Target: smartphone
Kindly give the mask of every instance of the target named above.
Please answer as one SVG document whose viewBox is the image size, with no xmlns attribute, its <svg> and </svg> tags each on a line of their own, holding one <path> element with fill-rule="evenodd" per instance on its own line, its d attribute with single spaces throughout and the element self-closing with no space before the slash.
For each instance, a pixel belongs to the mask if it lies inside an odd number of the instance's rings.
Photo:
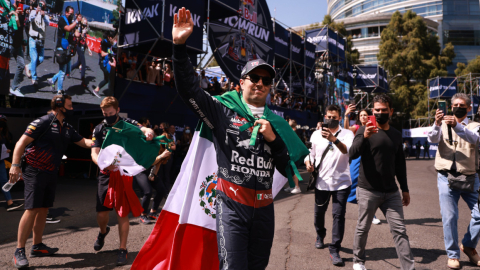
<svg viewBox="0 0 480 270">
<path fill-rule="evenodd" d="M 447 110 L 446 101 L 438 101 L 438 108 L 443 111 L 444 116 L 447 115 Z"/>
<path fill-rule="evenodd" d="M 372 123 L 372 127 L 373 125 L 376 129 L 377 128 L 377 124 L 375 116 L 371 115 L 373 116 L 368 116 L 368 120 Z"/>
</svg>

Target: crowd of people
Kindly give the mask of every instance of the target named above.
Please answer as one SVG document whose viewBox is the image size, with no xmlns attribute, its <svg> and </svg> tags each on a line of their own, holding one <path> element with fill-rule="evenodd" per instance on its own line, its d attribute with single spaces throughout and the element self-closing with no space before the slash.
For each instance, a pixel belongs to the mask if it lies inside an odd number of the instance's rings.
<svg viewBox="0 0 480 270">
<path fill-rule="evenodd" d="M 87 34 L 90 29 L 87 19 L 79 13 L 74 13 L 73 7 L 67 5 L 63 17 L 58 14 L 48 15 L 45 0 L 33 1 L 27 6 L 24 0 L 16 0 L 11 6 L 7 6 L 9 16 L 2 16 L 1 20 L 13 22 L 17 25 L 9 29 L 7 34 L 12 36 L 12 44 L 10 52 L 10 57 L 14 58 L 17 66 L 14 76 L 10 84 L 10 76 L 2 76 L 2 84 L 10 87 L 10 94 L 15 96 L 24 97 L 20 85 L 26 75 L 31 81 L 31 85 L 38 87 L 43 74 L 39 74 L 39 67 L 45 60 L 45 49 L 47 35 L 47 31 L 55 31 L 49 28 L 52 19 L 57 26 L 56 42 L 54 46 L 54 57 L 53 61 L 58 64 L 58 72 L 51 78 L 47 78 L 46 82 L 50 87 L 52 92 L 56 94 L 65 93 L 64 80 L 70 76 L 73 70 L 80 69 L 80 85 L 86 89 L 90 90 L 92 94 L 99 96 L 101 88 L 109 83 L 107 94 L 113 95 L 114 68 L 116 61 L 116 47 L 117 33 L 113 31 L 106 31 L 101 42 L 101 50 L 98 63 L 104 74 L 104 80 L 89 89 L 85 73 L 87 69 L 86 54 L 93 55 L 92 51 L 87 45 Z M 26 59 L 31 59 L 28 64 Z"/>
</svg>

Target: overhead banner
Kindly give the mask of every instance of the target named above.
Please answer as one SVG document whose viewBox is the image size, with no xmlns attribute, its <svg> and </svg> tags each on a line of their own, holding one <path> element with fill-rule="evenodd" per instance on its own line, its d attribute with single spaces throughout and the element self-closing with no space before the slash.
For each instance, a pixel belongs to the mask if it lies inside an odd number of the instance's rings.
<svg viewBox="0 0 480 270">
<path fill-rule="evenodd" d="M 275 45 L 274 41 L 273 26 L 269 10 L 265 0 L 248 1 L 239 1 L 239 9 L 243 11 L 241 17 L 237 16 L 226 17 L 209 23 L 209 42 L 217 62 L 229 78 L 234 82 L 238 83 L 241 71 L 246 63 L 251 60 L 262 59 L 273 66 L 274 50 Z"/>
<path fill-rule="evenodd" d="M 302 38 L 298 35 L 292 32 L 291 33 L 291 43 L 290 45 L 292 56 L 291 60 L 295 61 L 298 64 L 304 65 L 304 46 Z"/>
<path fill-rule="evenodd" d="M 313 44 L 307 41 L 306 43 L 305 41 L 305 63 L 306 67 L 311 68 L 313 68 L 315 64 L 315 50 L 316 46 Z"/>
<path fill-rule="evenodd" d="M 441 97 L 445 98 L 449 98 L 453 97 L 453 95 L 457 93 L 457 83 L 456 78 L 442 78 L 438 77 L 430 80 L 429 83 L 430 98 L 437 98 Z"/>
<path fill-rule="evenodd" d="M 162 19 L 164 18 L 163 38 L 165 39 L 164 43 L 157 43 L 157 46 L 165 46 L 165 42 L 171 47 L 172 37 L 173 18 L 174 14 L 178 12 L 179 8 L 184 7 L 190 10 L 194 24 L 194 31 L 187 41 L 187 46 L 191 49 L 197 50 L 199 53 L 203 51 L 203 30 L 204 18 L 203 14 L 205 9 L 204 1 L 174 0 L 165 0 L 165 5 L 164 14 L 162 14 L 163 0 L 157 0 L 144 1 L 138 0 L 130 0 L 125 2 L 125 14 L 122 18 L 120 27 L 121 31 L 119 42 L 119 46 L 129 45 L 128 48 L 135 48 L 135 46 L 146 43 L 153 43 L 162 33 Z M 147 17 L 150 22 L 147 21 Z"/>
<path fill-rule="evenodd" d="M 217 20 L 222 18 L 226 16 L 233 16 L 237 15 L 239 11 L 238 8 L 238 0 L 212 0 L 210 6 L 210 20 Z M 206 11 L 207 11 L 205 8 L 205 16 L 207 15 Z"/>
<path fill-rule="evenodd" d="M 283 27 L 277 23 L 275 25 L 275 54 L 282 57 L 286 59 L 290 59 L 290 38 L 289 36 L 290 32 L 288 31 Z"/>
<path fill-rule="evenodd" d="M 306 35 L 307 41 L 316 45 L 316 51 L 327 51 L 327 50 L 333 54 L 338 55 L 340 58 L 345 59 L 345 41 L 342 37 L 338 35 L 332 30 L 326 27 L 318 29 L 311 30 L 307 30 Z"/>
<path fill-rule="evenodd" d="M 353 82 L 356 87 L 357 88 L 363 91 L 370 92 L 374 91 L 375 93 L 386 92 L 388 91 L 388 83 L 386 83 L 386 74 L 383 68 L 376 65 L 362 66 L 356 66 L 357 74 L 356 81 L 353 77 Z"/>
</svg>

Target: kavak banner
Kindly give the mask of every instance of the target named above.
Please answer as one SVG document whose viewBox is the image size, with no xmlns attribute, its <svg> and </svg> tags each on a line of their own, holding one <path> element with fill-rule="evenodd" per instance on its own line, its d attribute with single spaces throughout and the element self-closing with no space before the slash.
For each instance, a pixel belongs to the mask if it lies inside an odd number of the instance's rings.
<svg viewBox="0 0 480 270">
<path fill-rule="evenodd" d="M 452 96 L 457 93 L 457 82 L 456 78 L 442 78 L 438 77 L 434 79 L 431 79 L 429 82 L 430 98 L 437 98 L 441 97 L 448 98 L 454 97 Z"/>
<path fill-rule="evenodd" d="M 305 41 L 305 66 L 308 68 L 314 68 L 315 60 L 315 45 L 307 41 L 306 43 Z"/>
<path fill-rule="evenodd" d="M 375 91 L 375 93 L 385 92 L 389 89 L 384 89 L 386 82 L 386 74 L 382 68 L 376 65 L 362 66 L 358 65 L 357 70 L 358 76 L 357 74 L 356 81 L 354 77 L 353 83 L 356 84 L 356 88 L 360 89 L 367 92 Z"/>
<path fill-rule="evenodd" d="M 345 41 L 342 37 L 337 35 L 334 31 L 326 27 L 324 28 L 310 30 L 306 31 L 307 41 L 316 45 L 316 51 L 328 51 L 332 53 L 330 54 L 338 55 L 340 59 L 345 59 Z"/>
<path fill-rule="evenodd" d="M 316 82 L 315 75 L 313 70 L 308 68 L 307 67 L 306 72 L 305 89 L 307 97 L 316 99 Z"/>
<path fill-rule="evenodd" d="M 194 30 L 187 42 L 188 47 L 199 53 L 203 52 L 203 34 L 204 12 L 205 8 L 204 1 L 174 0 L 165 0 L 165 6 L 164 13 L 162 13 L 163 7 L 163 0 L 151 0 L 147 1 L 139 0 L 130 0 L 125 2 L 125 14 L 122 18 L 120 28 L 121 30 L 119 42 L 120 46 L 128 45 L 128 47 L 133 49 L 141 45 L 150 46 L 159 38 L 158 34 L 162 35 L 162 20 L 164 21 L 163 34 L 164 42 L 158 42 L 156 46 L 152 51 L 154 56 L 171 56 L 171 50 L 173 19 L 174 14 L 178 12 L 179 8 L 184 7 L 190 10 L 194 24 Z M 144 47 L 142 46 L 141 51 L 145 52 Z M 166 55 L 158 55 L 163 53 Z"/>
<path fill-rule="evenodd" d="M 292 60 L 299 64 L 303 65 L 304 63 L 304 46 L 302 38 L 298 35 L 292 32 L 291 33 L 291 46 L 290 46 L 292 54 Z"/>
<path fill-rule="evenodd" d="M 283 27 L 277 23 L 275 25 L 275 54 L 282 57 L 286 59 L 290 59 L 290 38 L 289 36 L 290 32 L 288 31 Z"/>
<path fill-rule="evenodd" d="M 262 59 L 273 66 L 274 50 L 275 43 L 274 41 L 273 26 L 269 10 L 265 0 L 247 0 L 245 1 L 239 1 L 239 8 L 241 11 L 241 16 L 233 16 L 222 18 L 216 21 L 211 21 L 209 31 L 209 42 L 217 62 L 228 77 L 234 82 L 238 83 L 241 71 L 246 63 L 251 60 Z"/>
</svg>

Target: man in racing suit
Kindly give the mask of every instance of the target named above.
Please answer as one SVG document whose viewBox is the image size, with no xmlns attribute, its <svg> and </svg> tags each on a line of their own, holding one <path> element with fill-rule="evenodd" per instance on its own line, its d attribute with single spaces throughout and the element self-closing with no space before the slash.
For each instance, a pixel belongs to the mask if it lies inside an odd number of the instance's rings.
<svg viewBox="0 0 480 270">
<path fill-rule="evenodd" d="M 193 29 L 193 23 L 190 12 L 182 8 L 175 16 L 175 23 L 173 29 L 173 67 L 176 86 L 181 98 L 200 118 L 212 130 L 218 165 L 218 176 L 216 204 L 217 239 L 220 265 L 220 269 L 265 269 L 268 264 L 274 233 L 274 212 L 272 190 L 272 182 L 275 168 L 283 174 L 290 158 L 285 144 L 266 119 L 258 119 L 255 124 L 261 124 L 254 148 L 248 146 L 252 133 L 252 128 L 240 132 L 239 127 L 247 123 L 246 119 L 226 107 L 199 87 L 198 77 L 194 77 L 194 69 L 188 57 L 185 42 Z M 248 62 L 242 72 L 241 86 L 245 103 L 256 118 L 262 117 L 267 95 L 275 73 L 274 69 L 262 60 Z"/>
</svg>

